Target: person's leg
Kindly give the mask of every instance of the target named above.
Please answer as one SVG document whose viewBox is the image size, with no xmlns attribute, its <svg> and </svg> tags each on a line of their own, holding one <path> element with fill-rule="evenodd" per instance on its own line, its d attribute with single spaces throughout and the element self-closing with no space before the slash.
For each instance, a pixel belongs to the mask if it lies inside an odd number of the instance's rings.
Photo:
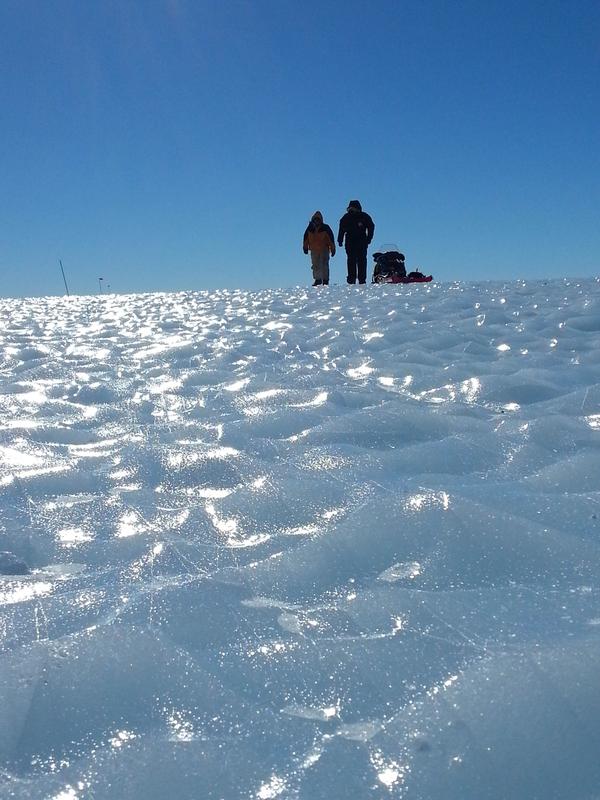
<svg viewBox="0 0 600 800">
<path fill-rule="evenodd" d="M 321 268 L 321 273 L 323 285 L 329 285 L 329 252 L 325 251 L 322 255 Z"/>
<path fill-rule="evenodd" d="M 322 279 L 320 273 L 320 254 L 311 250 L 311 260 L 313 279 L 313 285 L 320 285 Z"/>
<path fill-rule="evenodd" d="M 357 255 L 357 268 L 358 278 L 359 284 L 366 284 L 367 260 L 367 252 L 366 248 L 360 251 Z"/>
<path fill-rule="evenodd" d="M 356 283 L 356 256 L 355 252 L 351 249 L 347 249 L 347 283 L 352 284 Z"/>
</svg>

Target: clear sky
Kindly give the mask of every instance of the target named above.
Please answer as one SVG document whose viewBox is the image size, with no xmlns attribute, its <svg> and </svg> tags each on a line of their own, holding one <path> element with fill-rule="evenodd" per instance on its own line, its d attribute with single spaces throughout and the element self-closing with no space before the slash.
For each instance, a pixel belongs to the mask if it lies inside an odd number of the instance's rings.
<svg viewBox="0 0 600 800">
<path fill-rule="evenodd" d="M 349 199 L 359 199 L 376 223 L 374 245 L 396 243 L 406 255 L 409 268 L 420 267 L 441 280 L 599 275 L 600 269 L 600 1 L 591 0 L 328 0 L 313 4 L 292 0 L 1 0 L 0 13 L 0 296 L 16 296 L 64 293 L 58 260 L 62 259 L 72 293 L 97 293 L 100 277 L 117 292 L 284 286 L 310 283 L 309 259 L 301 251 L 302 233 L 312 213 L 319 208 L 335 231 Z M 344 253 L 332 260 L 332 283 L 345 280 Z"/>
</svg>

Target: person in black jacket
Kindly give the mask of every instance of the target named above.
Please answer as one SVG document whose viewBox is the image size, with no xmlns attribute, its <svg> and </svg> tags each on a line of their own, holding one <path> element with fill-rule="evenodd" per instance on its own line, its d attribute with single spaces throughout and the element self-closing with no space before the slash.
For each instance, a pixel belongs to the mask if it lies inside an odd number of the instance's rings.
<svg viewBox="0 0 600 800">
<path fill-rule="evenodd" d="M 340 247 L 345 243 L 345 248 L 347 255 L 347 283 L 355 285 L 357 277 L 359 284 L 366 284 L 367 260 L 367 249 L 372 240 L 374 232 L 374 223 L 372 219 L 362 208 L 359 200 L 351 200 L 348 206 L 347 211 L 340 220 L 338 236 L 338 243 Z"/>
</svg>

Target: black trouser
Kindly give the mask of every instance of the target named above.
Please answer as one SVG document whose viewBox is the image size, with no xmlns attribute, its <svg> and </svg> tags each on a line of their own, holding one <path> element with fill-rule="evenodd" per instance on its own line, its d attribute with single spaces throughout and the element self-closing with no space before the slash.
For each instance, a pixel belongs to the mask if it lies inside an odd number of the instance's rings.
<svg viewBox="0 0 600 800">
<path fill-rule="evenodd" d="M 357 277 L 360 284 L 366 284 L 367 260 L 367 245 L 360 246 L 346 246 L 347 260 L 347 282 L 354 285 Z"/>
</svg>

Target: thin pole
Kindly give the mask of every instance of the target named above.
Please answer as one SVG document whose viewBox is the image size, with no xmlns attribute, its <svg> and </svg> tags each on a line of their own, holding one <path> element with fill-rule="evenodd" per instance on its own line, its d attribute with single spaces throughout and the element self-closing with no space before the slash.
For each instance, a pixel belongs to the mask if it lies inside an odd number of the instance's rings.
<svg viewBox="0 0 600 800">
<path fill-rule="evenodd" d="M 68 287 L 62 262 L 59 258 L 59 262 L 63 279 L 65 286 L 67 296 L 70 296 Z"/>
<path fill-rule="evenodd" d="M 102 283 L 103 279 L 104 278 L 100 277 L 98 278 L 99 282 L 100 293 L 102 293 Z"/>
</svg>

